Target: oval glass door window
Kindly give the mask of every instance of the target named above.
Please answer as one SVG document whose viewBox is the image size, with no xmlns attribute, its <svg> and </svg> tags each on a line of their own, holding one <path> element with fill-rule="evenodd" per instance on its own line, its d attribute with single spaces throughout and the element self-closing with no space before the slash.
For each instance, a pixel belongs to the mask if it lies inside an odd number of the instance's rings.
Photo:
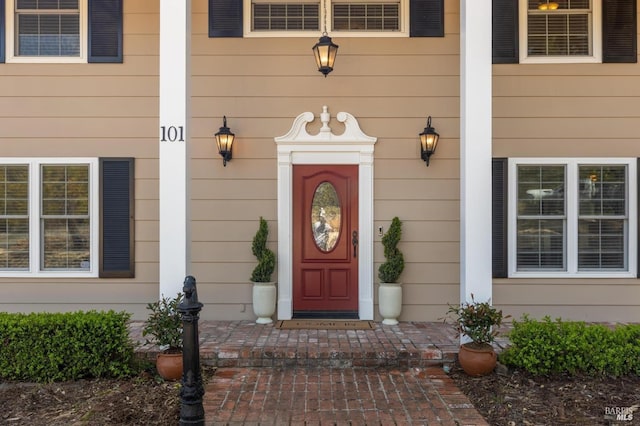
<svg viewBox="0 0 640 426">
<path fill-rule="evenodd" d="M 328 182 L 322 182 L 316 189 L 312 201 L 311 216 L 312 232 L 316 246 L 323 252 L 329 252 L 335 247 L 340 235 L 341 221 L 341 208 L 337 193 L 333 185 Z"/>
</svg>

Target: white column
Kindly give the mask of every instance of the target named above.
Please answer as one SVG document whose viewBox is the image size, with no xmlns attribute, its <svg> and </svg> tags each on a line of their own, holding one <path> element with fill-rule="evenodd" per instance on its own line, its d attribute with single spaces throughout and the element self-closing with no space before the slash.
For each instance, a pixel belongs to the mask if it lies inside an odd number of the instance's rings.
<svg viewBox="0 0 640 426">
<path fill-rule="evenodd" d="M 159 262 L 159 294 L 173 297 L 182 290 L 182 284 L 188 272 L 190 259 L 189 210 L 188 140 L 190 67 L 191 0 L 160 0 L 160 47 L 159 70 Z"/>
<path fill-rule="evenodd" d="M 460 158 L 461 164 L 461 219 L 460 294 L 461 302 L 469 301 L 472 292 L 476 301 L 486 301 L 492 297 L 492 262 L 491 205 L 492 109 L 492 0 L 461 0 L 460 13 L 461 55 L 461 124 Z"/>
</svg>

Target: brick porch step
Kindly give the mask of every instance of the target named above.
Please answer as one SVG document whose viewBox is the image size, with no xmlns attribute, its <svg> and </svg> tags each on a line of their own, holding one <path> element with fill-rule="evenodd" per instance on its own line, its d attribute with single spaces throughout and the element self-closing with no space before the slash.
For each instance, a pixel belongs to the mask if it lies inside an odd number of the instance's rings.
<svg viewBox="0 0 640 426">
<path fill-rule="evenodd" d="M 358 367 L 390 367 L 403 368 L 426 367 L 454 362 L 458 348 L 458 342 L 450 326 L 441 323 L 427 322 L 402 322 L 394 327 L 376 323 L 373 330 L 310 330 L 304 329 L 288 330 L 278 329 L 272 324 L 260 325 L 250 321 L 199 321 L 200 357 L 203 364 L 219 367 L 319 367 L 345 368 Z M 130 326 L 132 341 L 137 342 L 136 351 L 139 356 L 154 359 L 159 349 L 155 345 L 145 344 L 141 333 L 143 322 L 132 322 Z"/>
</svg>

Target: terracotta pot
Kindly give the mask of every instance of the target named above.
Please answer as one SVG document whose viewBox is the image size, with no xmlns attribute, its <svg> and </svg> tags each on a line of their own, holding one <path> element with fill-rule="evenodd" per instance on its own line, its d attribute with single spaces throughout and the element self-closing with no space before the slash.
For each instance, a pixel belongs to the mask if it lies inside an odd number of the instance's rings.
<svg viewBox="0 0 640 426">
<path fill-rule="evenodd" d="M 458 360 L 462 368 L 466 374 L 476 377 L 486 375 L 493 371 L 497 363 L 497 355 L 494 350 L 490 345 L 475 346 L 471 346 L 471 344 L 464 344 L 459 347 Z"/>
<path fill-rule="evenodd" d="M 161 377 L 166 380 L 178 380 L 182 378 L 183 372 L 183 353 L 158 353 L 156 360 L 156 369 Z"/>
</svg>

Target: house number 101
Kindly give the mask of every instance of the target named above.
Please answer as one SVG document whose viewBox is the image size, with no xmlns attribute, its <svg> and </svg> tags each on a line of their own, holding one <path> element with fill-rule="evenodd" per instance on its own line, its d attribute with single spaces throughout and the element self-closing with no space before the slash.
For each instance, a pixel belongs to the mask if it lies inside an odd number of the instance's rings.
<svg viewBox="0 0 640 426">
<path fill-rule="evenodd" d="M 161 126 L 160 131 L 161 129 L 161 142 L 174 142 L 178 141 L 180 142 L 184 142 L 184 126 Z"/>
</svg>

